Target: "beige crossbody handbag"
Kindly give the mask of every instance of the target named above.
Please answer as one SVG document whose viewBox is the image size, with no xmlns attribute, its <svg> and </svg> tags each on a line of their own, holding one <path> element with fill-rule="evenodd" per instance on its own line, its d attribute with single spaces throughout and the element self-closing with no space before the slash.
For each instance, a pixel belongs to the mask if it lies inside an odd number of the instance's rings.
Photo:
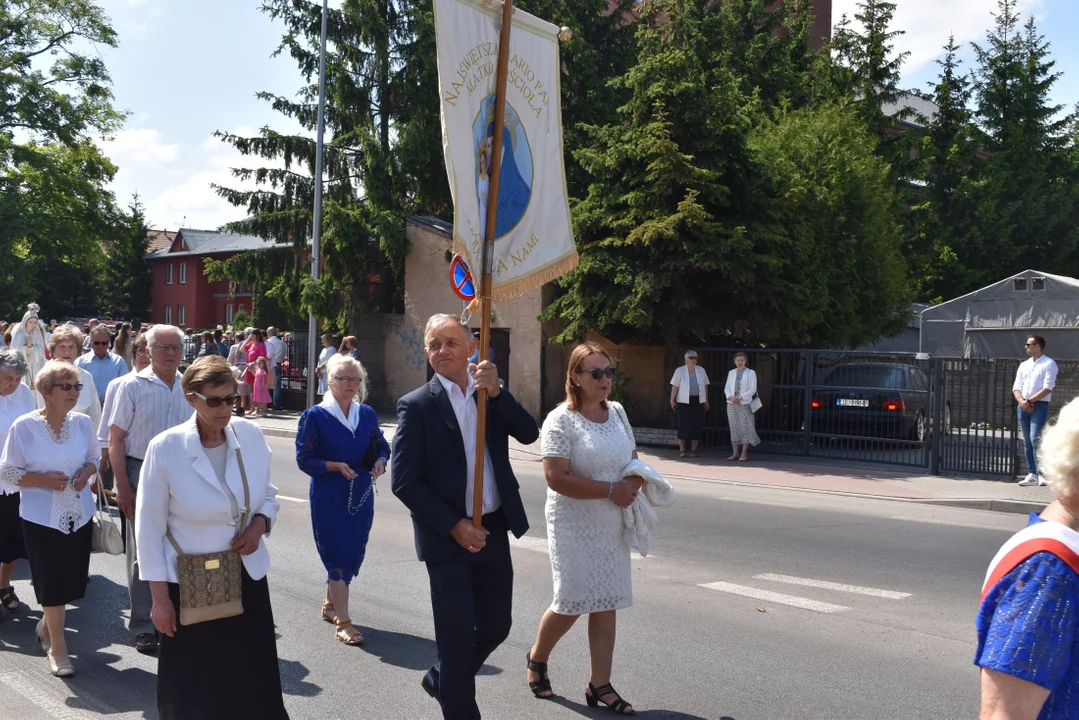
<svg viewBox="0 0 1079 720">
<path fill-rule="evenodd" d="M 237 616 L 243 614 L 242 591 L 242 558 L 235 550 L 193 555 L 183 554 L 170 529 L 165 534 L 177 553 L 177 570 L 180 595 L 180 624 L 186 626 L 208 621 Z M 244 504 L 238 524 L 236 537 L 244 531 L 250 512 L 250 492 L 241 452 L 237 445 L 236 454 L 244 489 Z M 227 495 L 233 500 L 232 492 L 222 483 Z"/>
</svg>

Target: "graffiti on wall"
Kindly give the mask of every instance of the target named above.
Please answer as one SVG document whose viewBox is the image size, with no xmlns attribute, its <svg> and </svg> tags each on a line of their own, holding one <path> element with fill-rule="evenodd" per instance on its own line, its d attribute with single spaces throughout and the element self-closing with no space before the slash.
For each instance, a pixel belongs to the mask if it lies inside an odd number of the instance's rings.
<svg viewBox="0 0 1079 720">
<path fill-rule="evenodd" d="M 399 336 L 403 346 L 404 361 L 407 365 L 416 369 L 420 369 L 424 367 L 427 359 L 424 350 L 424 345 L 422 337 L 417 329 L 413 327 L 411 334 L 402 331 Z"/>
</svg>

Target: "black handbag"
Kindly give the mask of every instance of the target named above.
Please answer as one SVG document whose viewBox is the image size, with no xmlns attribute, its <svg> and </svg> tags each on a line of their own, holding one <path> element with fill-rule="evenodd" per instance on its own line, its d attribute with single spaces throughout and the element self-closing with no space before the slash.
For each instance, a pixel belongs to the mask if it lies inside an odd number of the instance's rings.
<svg viewBox="0 0 1079 720">
<path fill-rule="evenodd" d="M 369 439 L 369 445 L 367 449 L 363 460 L 365 468 L 369 471 L 372 471 L 379 458 L 377 445 L 376 442 L 376 436 L 373 431 Z"/>
</svg>

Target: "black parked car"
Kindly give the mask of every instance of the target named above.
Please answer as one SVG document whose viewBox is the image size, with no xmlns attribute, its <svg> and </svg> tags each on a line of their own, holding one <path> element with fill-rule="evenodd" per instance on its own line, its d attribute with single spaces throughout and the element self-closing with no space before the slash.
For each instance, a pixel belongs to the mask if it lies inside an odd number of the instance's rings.
<svg viewBox="0 0 1079 720">
<path fill-rule="evenodd" d="M 931 429 L 930 382 L 925 373 L 916 367 L 901 363 L 879 362 L 864 362 L 840 365 L 833 368 L 814 386 L 811 414 L 811 429 L 813 433 L 910 440 L 924 443 Z M 950 403 L 945 402 L 945 433 L 950 430 Z"/>
</svg>

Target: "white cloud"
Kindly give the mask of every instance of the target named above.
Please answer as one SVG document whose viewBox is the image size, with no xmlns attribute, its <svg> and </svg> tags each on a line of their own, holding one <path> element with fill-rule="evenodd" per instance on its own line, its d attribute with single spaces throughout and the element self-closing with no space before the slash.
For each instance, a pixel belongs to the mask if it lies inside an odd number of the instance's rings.
<svg viewBox="0 0 1079 720">
<path fill-rule="evenodd" d="M 904 74 L 918 72 L 938 58 L 950 35 L 954 35 L 957 44 L 964 47 L 983 38 L 994 22 L 992 14 L 997 12 L 997 0 L 900 0 L 897 5 L 892 27 L 906 33 L 894 40 L 895 52 L 911 52 L 904 66 Z M 845 14 L 853 21 L 859 0 L 834 0 L 833 5 L 833 26 Z M 1018 0 L 1018 11 L 1023 18 L 1033 13 L 1037 17 L 1045 11 L 1045 0 Z"/>
<path fill-rule="evenodd" d="M 147 169 L 159 169 L 176 161 L 179 156 L 179 145 L 164 142 L 159 131 L 155 129 L 144 128 L 140 129 L 126 129 L 118 133 L 114 138 L 103 143 L 103 149 L 106 155 L 122 168 Z"/>
</svg>

